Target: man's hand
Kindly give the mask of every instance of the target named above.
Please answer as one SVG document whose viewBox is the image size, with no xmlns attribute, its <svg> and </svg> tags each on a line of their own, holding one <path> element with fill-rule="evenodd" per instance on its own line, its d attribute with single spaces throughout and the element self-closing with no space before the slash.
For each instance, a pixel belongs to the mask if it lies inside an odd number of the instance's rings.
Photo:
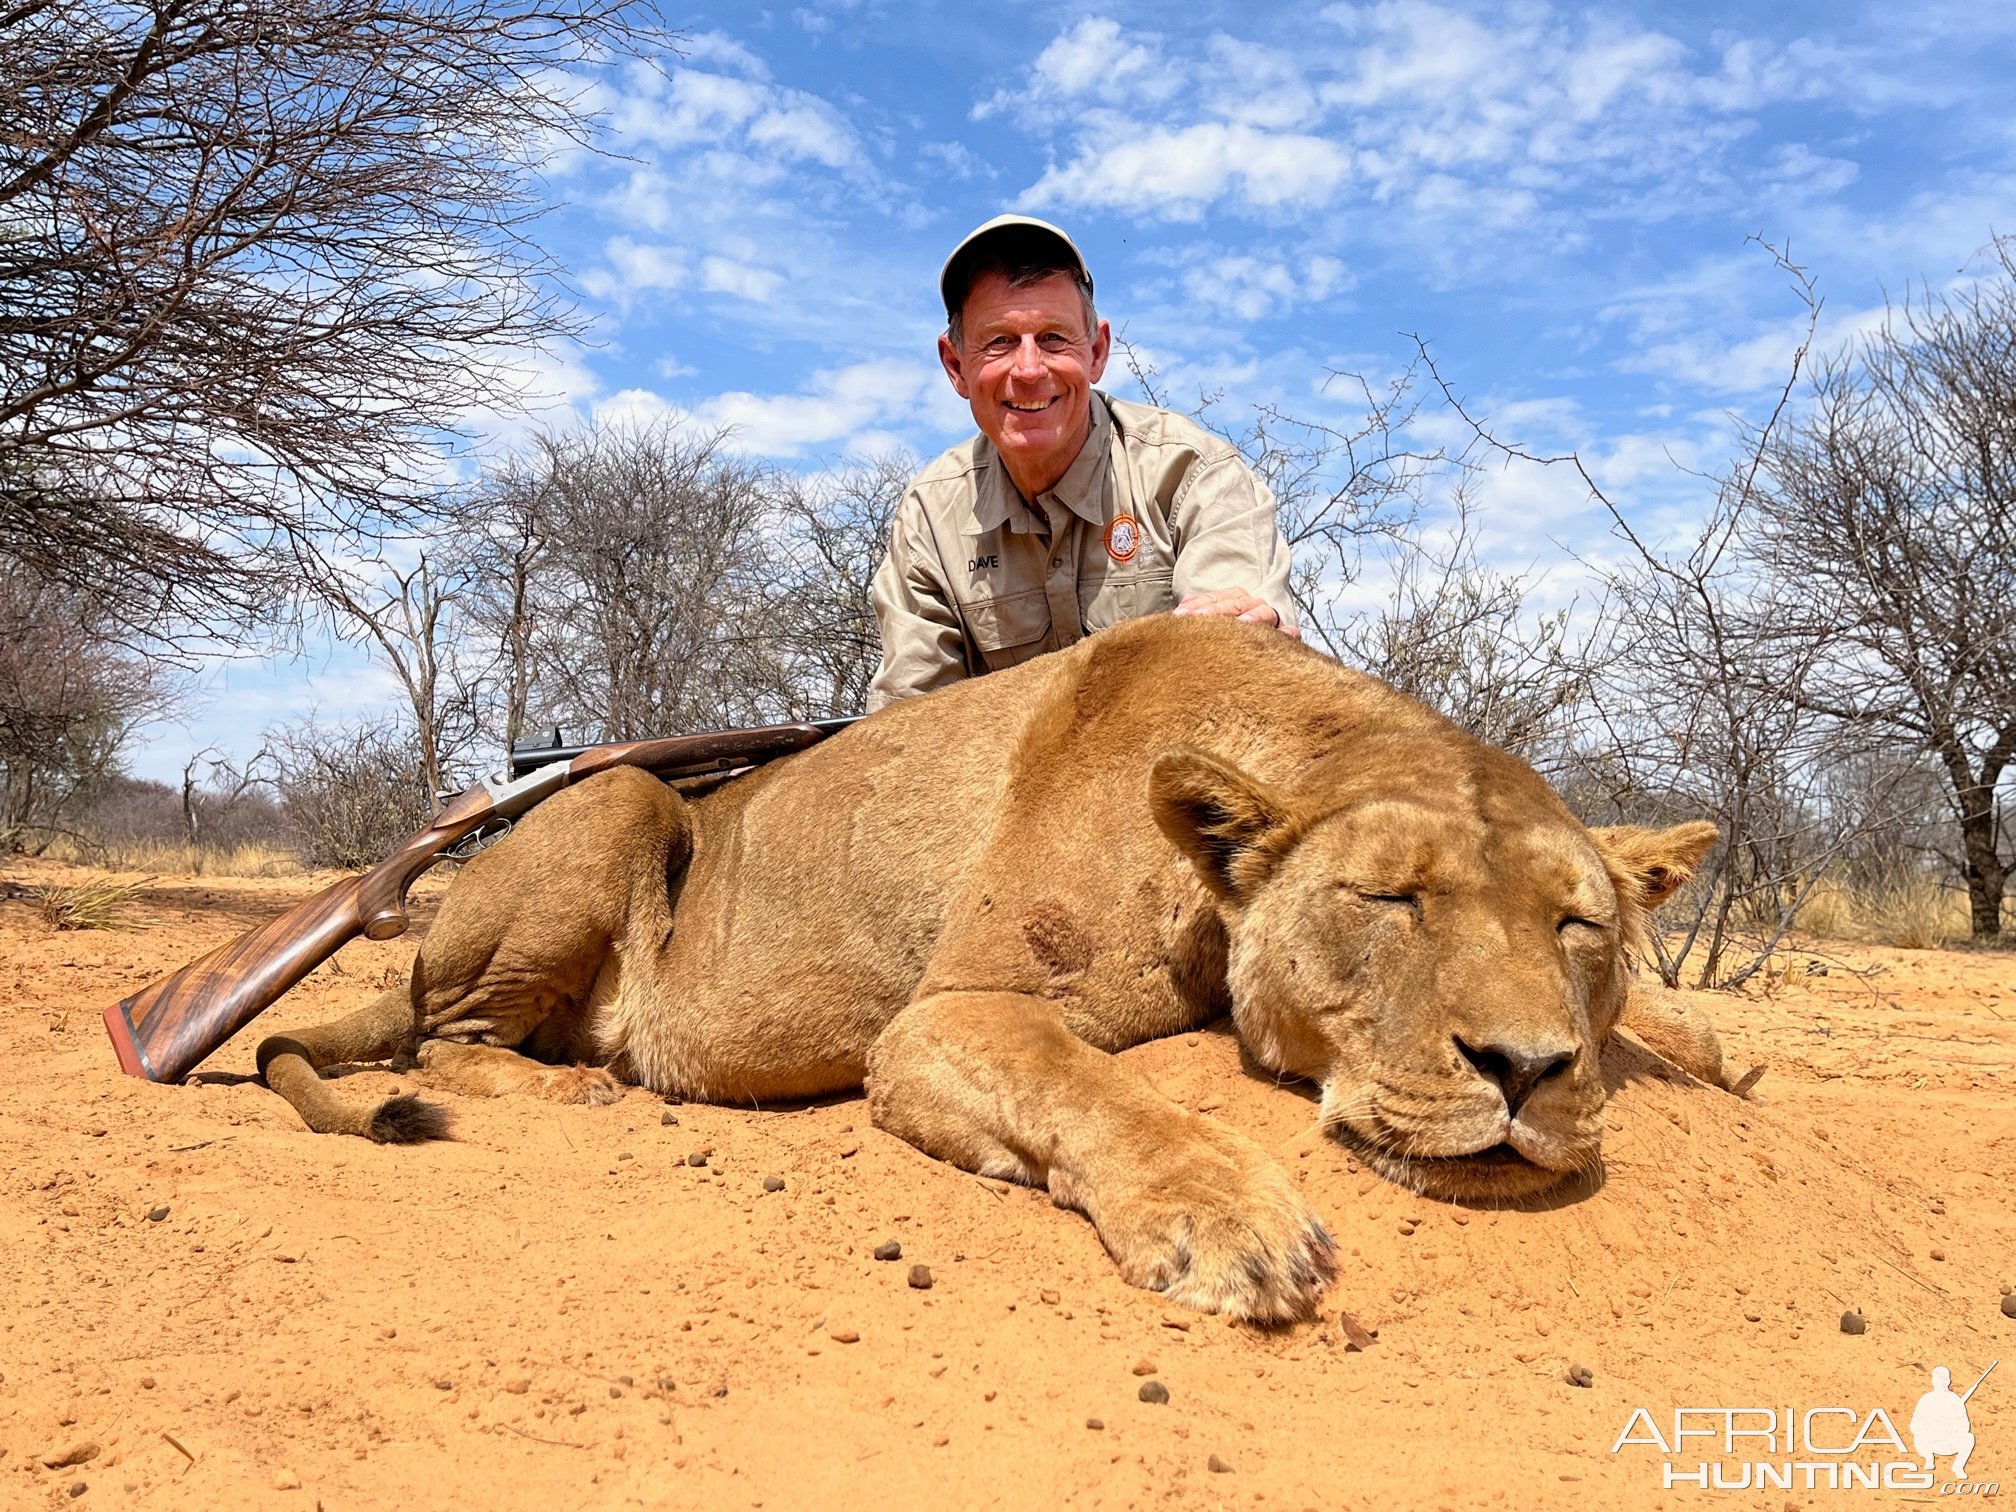
<svg viewBox="0 0 2016 1512">
<path fill-rule="evenodd" d="M 1276 610 L 1244 588 L 1228 588 L 1194 593 L 1185 597 L 1173 612 L 1177 615 L 1194 615 L 1232 617 L 1247 621 L 1273 626 L 1292 638 L 1300 640 L 1300 628 L 1284 623 Z"/>
</svg>

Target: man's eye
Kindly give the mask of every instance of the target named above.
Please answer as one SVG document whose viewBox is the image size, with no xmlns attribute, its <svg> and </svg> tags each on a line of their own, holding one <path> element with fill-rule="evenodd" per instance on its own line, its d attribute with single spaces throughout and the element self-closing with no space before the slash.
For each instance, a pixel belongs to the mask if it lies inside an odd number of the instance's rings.
<svg viewBox="0 0 2016 1512">
<path fill-rule="evenodd" d="M 1048 332 L 1039 337 L 1039 347 L 1048 352 L 1058 352 L 1068 350 L 1074 345 L 1072 338 L 1067 333 L 1057 332 Z"/>
<path fill-rule="evenodd" d="M 1014 351 L 1017 345 L 1016 339 L 1008 336 L 997 336 L 986 341 L 982 348 L 983 353 L 992 357 L 1004 356 Z"/>
</svg>

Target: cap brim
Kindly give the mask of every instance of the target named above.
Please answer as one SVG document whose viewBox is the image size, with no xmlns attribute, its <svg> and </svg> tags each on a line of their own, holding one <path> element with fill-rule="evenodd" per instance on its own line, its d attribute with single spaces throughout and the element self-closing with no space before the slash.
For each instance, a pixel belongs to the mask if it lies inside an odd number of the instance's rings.
<svg viewBox="0 0 2016 1512">
<path fill-rule="evenodd" d="M 1082 255 L 1068 234 L 1054 224 L 1032 217 L 1002 214 L 973 230 L 954 248 L 941 269 L 940 287 L 948 318 L 956 314 L 970 288 L 970 270 L 988 250 L 990 245 L 1010 235 L 1051 241 L 1063 255 L 1063 265 L 1074 268 L 1089 290 L 1093 281 Z"/>
</svg>

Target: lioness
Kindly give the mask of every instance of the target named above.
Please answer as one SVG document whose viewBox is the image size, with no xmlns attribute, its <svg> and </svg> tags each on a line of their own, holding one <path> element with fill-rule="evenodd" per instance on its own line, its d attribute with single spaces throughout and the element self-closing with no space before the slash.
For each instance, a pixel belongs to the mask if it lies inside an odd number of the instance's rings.
<svg viewBox="0 0 2016 1512">
<path fill-rule="evenodd" d="M 1439 1197 L 1509 1199 L 1537 1192 L 1597 1163 L 1604 1092 L 1597 1059 L 1627 997 L 1626 947 L 1716 838 L 1712 825 L 1588 831 L 1530 768 L 1380 684 L 1266 629 L 1223 619 L 1156 617 L 1125 623 L 1065 651 L 888 708 L 831 740 L 689 804 L 645 774 L 617 769 L 548 800 L 455 880 L 403 986 L 341 1022 L 261 1045 L 260 1069 L 314 1129 L 396 1140 L 442 1133 L 440 1114 L 412 1097 L 354 1106 L 318 1078 L 316 1067 L 411 1052 L 430 1084 L 473 1095 L 522 1090 L 563 1102 L 608 1102 L 626 1082 L 709 1102 L 778 1101 L 866 1085 L 876 1125 L 970 1171 L 1039 1185 L 1088 1216 L 1126 1279 L 1194 1307 L 1272 1321 L 1306 1314 L 1333 1271 L 1331 1238 L 1274 1161 L 1242 1135 L 1169 1102 L 1113 1052 L 1229 1012 L 1260 1066 L 1320 1084 L 1322 1124 L 1386 1177 Z"/>
</svg>

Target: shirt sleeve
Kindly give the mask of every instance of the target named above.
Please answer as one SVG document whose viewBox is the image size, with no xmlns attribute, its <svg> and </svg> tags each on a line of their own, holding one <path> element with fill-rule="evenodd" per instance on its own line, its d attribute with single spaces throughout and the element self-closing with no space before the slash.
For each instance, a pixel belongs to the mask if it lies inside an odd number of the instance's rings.
<svg viewBox="0 0 2016 1512">
<path fill-rule="evenodd" d="M 1235 452 L 1198 460 L 1178 490 L 1170 514 L 1176 549 L 1173 588 L 1178 601 L 1192 593 L 1233 587 L 1248 590 L 1275 610 L 1285 628 L 1297 624 L 1290 582 L 1290 553 L 1277 521 L 1275 496 Z"/>
<path fill-rule="evenodd" d="M 871 599 L 883 645 L 882 660 L 868 693 L 867 708 L 870 713 L 897 699 L 918 695 L 965 677 L 964 628 L 942 582 L 936 552 L 931 546 L 920 500 L 909 493 L 899 507 L 892 523 L 888 553 L 872 578 Z"/>
</svg>

